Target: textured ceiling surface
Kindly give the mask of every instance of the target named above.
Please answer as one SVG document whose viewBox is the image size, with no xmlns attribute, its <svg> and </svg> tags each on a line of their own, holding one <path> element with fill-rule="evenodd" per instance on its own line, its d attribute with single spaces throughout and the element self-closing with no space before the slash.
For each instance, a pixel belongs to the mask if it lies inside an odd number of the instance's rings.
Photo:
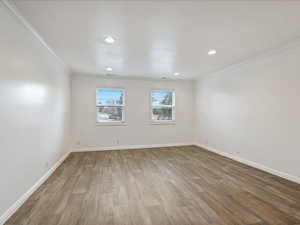
<svg viewBox="0 0 300 225">
<path fill-rule="evenodd" d="M 112 70 L 110 73 L 122 76 L 133 76 L 154 78 L 167 77 L 179 79 L 194 79 L 218 70 L 267 50 L 278 47 L 300 36 L 300 1 L 294 1 L 79 1 L 46 1 L 29 1 L 15 1 L 17 8 L 61 58 L 76 72 L 90 74 L 107 74 L 106 68 L 111 66 Z M 114 44 L 107 44 L 102 40 L 109 35 L 115 39 Z M 217 55 L 208 56 L 208 49 L 217 49 Z M 174 77 L 175 71 L 181 75 Z"/>
</svg>

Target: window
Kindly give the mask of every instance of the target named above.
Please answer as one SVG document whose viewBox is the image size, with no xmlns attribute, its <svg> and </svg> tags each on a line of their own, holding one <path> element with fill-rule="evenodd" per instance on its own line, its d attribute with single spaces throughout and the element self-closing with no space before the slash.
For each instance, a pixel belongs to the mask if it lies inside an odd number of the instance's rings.
<svg viewBox="0 0 300 225">
<path fill-rule="evenodd" d="M 151 93 L 151 108 L 152 106 L 151 113 L 152 121 L 155 122 L 162 122 L 175 121 L 175 92 L 166 90 L 153 90 Z"/>
<path fill-rule="evenodd" d="M 124 110 L 125 104 L 125 93 L 124 89 L 112 88 L 100 88 L 96 90 L 96 100 L 97 118 L 97 122 L 100 123 L 123 123 L 125 120 Z"/>
</svg>

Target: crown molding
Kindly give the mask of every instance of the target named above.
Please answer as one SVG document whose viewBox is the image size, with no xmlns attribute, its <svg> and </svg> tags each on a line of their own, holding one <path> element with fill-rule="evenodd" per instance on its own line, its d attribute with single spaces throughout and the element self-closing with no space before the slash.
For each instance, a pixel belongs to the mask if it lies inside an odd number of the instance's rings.
<svg viewBox="0 0 300 225">
<path fill-rule="evenodd" d="M 216 75 L 220 73 L 231 71 L 241 66 L 245 66 L 247 65 L 266 58 L 291 50 L 295 49 L 300 47 L 300 37 L 298 37 L 288 42 L 266 50 L 260 52 L 256 54 L 246 58 L 242 60 L 228 65 L 220 69 L 201 75 L 197 80 L 201 80 L 201 79 Z"/>
<path fill-rule="evenodd" d="M 132 80 L 151 81 L 169 82 L 191 82 L 195 81 L 194 79 L 190 79 L 174 78 L 169 77 L 165 79 L 163 79 L 159 77 L 152 77 L 140 76 L 120 75 L 96 73 L 90 73 L 79 71 L 73 70 L 72 72 L 71 70 L 71 75 L 75 77 L 77 76 L 81 76 L 83 75 L 87 77 L 103 79 L 118 80 Z"/>
<path fill-rule="evenodd" d="M 19 20 L 26 29 L 30 31 L 37 40 L 54 56 L 66 69 L 70 70 L 69 66 L 61 59 L 47 43 L 43 38 L 37 31 L 25 18 L 17 8 L 15 4 L 10 0 L 0 0 L 9 11 Z"/>
</svg>

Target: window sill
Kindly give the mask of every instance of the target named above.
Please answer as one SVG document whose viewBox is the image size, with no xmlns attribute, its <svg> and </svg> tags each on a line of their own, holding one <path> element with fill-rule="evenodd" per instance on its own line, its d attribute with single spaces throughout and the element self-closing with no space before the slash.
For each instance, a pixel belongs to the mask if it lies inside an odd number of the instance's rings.
<svg viewBox="0 0 300 225">
<path fill-rule="evenodd" d="M 152 121 L 151 124 L 154 125 L 176 125 L 176 121 Z"/>
<path fill-rule="evenodd" d="M 98 122 L 97 121 L 96 126 L 127 126 L 127 123 L 123 122 Z"/>
</svg>

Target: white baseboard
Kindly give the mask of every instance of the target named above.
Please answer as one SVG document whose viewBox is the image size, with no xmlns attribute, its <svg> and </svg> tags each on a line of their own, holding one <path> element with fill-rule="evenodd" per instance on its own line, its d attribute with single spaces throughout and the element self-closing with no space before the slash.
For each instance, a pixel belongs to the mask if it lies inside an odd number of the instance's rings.
<svg viewBox="0 0 300 225">
<path fill-rule="evenodd" d="M 0 225 L 2 225 L 18 210 L 33 193 L 48 179 L 51 175 L 62 163 L 68 156 L 71 153 L 69 152 L 62 157 L 45 173 L 33 186 L 16 201 L 4 214 L 0 216 Z"/>
<path fill-rule="evenodd" d="M 194 145 L 194 143 L 190 142 L 188 143 L 179 143 L 165 144 L 161 144 L 143 145 L 139 145 L 115 146 L 106 147 L 100 146 L 89 146 L 73 147 L 72 152 L 82 152 L 97 151 L 116 150 L 125 150 L 132 149 L 149 148 L 153 148 L 166 147 L 183 146 Z"/>
<path fill-rule="evenodd" d="M 294 182 L 300 184 L 300 178 L 293 175 L 288 174 L 284 172 L 279 171 L 263 165 L 256 162 L 245 159 L 242 158 L 232 154 L 220 151 L 206 145 L 197 143 L 195 145 L 206 150 L 207 150 L 234 160 L 242 163 L 256 168 L 264 171 L 269 173 L 286 179 Z"/>
<path fill-rule="evenodd" d="M 245 159 L 239 157 L 229 153 L 223 152 L 202 144 L 196 143 L 176 143 L 172 144 L 166 144 L 144 145 L 115 146 L 110 147 L 94 146 L 75 148 L 72 150 L 75 152 L 102 151 L 109 150 L 122 150 L 131 149 L 148 148 L 167 147 L 182 146 L 195 145 L 199 147 L 215 153 L 232 159 L 242 163 L 256 168 L 265 171 L 269 173 L 292 181 L 300 184 L 300 178 L 271 168 L 265 166 L 255 162 Z M 22 205 L 52 174 L 61 164 L 68 156 L 71 153 L 67 153 L 53 165 L 53 167 L 48 170 L 34 185 L 13 204 L 0 218 L 0 225 L 3 225 Z"/>
</svg>

